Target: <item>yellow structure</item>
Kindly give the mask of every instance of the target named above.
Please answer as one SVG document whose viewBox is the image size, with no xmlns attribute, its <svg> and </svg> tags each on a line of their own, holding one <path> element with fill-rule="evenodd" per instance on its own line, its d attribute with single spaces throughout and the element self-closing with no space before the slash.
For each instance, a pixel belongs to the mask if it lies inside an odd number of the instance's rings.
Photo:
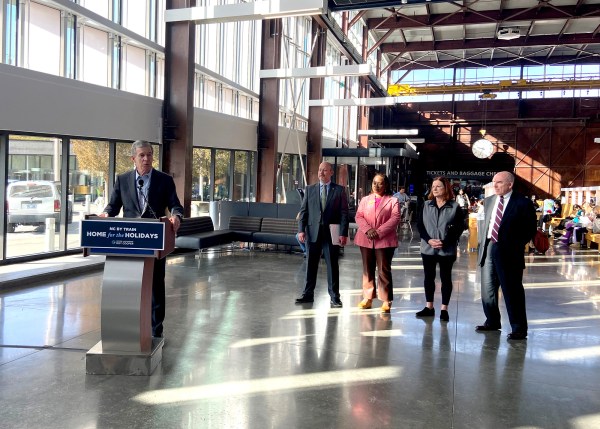
<svg viewBox="0 0 600 429">
<path fill-rule="evenodd" d="M 549 90 L 593 89 L 600 88 L 600 79 L 568 80 L 546 80 L 539 81 L 531 80 L 520 79 L 516 80 L 500 80 L 495 82 L 485 83 L 470 83 L 451 85 L 440 85 L 412 86 L 408 84 L 393 84 L 388 86 L 388 95 L 393 96 L 423 95 L 442 94 L 471 93 L 484 93 L 514 91 Z"/>
</svg>

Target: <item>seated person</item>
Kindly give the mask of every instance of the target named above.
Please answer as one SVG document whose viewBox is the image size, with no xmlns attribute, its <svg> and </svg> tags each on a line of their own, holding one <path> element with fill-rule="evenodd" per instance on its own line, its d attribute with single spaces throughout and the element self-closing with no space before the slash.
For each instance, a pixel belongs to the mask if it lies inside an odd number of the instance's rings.
<svg viewBox="0 0 600 429">
<path fill-rule="evenodd" d="M 587 247 L 586 241 L 585 239 L 585 235 L 588 231 L 588 227 L 590 227 L 596 215 L 590 213 L 590 214 L 579 216 L 578 221 L 574 223 L 574 230 L 575 240 L 579 243 L 581 248 Z"/>
<path fill-rule="evenodd" d="M 393 197 L 397 198 L 399 203 L 399 205 L 401 212 L 401 221 L 406 221 L 407 217 L 408 208 L 410 203 L 410 197 L 406 192 L 406 188 L 404 187 L 400 187 L 398 192 L 394 194 L 393 193 Z"/>
<path fill-rule="evenodd" d="M 561 230 L 562 234 L 561 241 L 564 244 L 571 244 L 575 227 L 579 221 L 579 217 L 585 214 L 584 213 L 580 205 L 574 205 L 573 210 L 569 216 L 561 221 L 561 224 L 555 230 Z"/>
<path fill-rule="evenodd" d="M 595 207 L 593 211 L 594 218 L 591 225 L 587 227 L 589 231 L 594 234 L 600 234 L 600 207 Z"/>
<path fill-rule="evenodd" d="M 551 208 L 548 208 L 540 218 L 538 222 L 538 228 L 545 230 L 545 224 L 549 223 L 553 217 L 556 217 L 560 215 L 560 205 L 557 201 L 553 201 L 553 204 Z"/>
</svg>

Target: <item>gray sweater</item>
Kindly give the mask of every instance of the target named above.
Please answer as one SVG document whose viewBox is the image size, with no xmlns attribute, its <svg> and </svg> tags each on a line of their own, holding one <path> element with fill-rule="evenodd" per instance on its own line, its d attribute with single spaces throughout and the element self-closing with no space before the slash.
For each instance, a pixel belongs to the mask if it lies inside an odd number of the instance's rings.
<svg viewBox="0 0 600 429">
<path fill-rule="evenodd" d="M 420 246 L 420 250 L 422 254 L 428 255 L 451 256 L 456 256 L 457 252 L 457 243 L 464 229 L 464 214 L 456 201 L 447 201 L 442 207 L 438 208 L 435 199 L 424 202 L 422 213 L 418 220 L 417 225 L 421 237 Z M 432 238 L 437 239 L 441 239 L 443 243 L 442 249 L 434 249 L 427 243 Z"/>
</svg>

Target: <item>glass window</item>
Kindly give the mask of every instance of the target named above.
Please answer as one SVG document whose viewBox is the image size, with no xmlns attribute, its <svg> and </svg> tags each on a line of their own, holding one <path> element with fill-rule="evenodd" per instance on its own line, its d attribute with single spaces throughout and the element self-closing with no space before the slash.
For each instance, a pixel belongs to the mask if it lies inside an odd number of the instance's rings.
<svg viewBox="0 0 600 429">
<path fill-rule="evenodd" d="M 67 14 L 65 22 L 64 61 L 63 77 L 74 79 L 76 78 L 76 58 L 75 54 L 76 44 L 75 19 L 73 15 Z"/>
<path fill-rule="evenodd" d="M 30 6 L 28 44 L 28 52 L 27 54 L 28 68 L 39 71 L 56 75 L 60 75 L 61 41 L 61 14 L 59 10 L 31 2 Z"/>
<path fill-rule="evenodd" d="M 299 155 L 289 154 L 285 154 L 282 160 L 279 152 L 278 157 L 281 161 L 281 169 L 278 175 L 276 187 L 277 193 L 277 202 L 284 203 L 296 203 L 300 204 L 300 197 L 297 188 L 304 188 L 304 184 L 302 174 L 302 170 Z"/>
<path fill-rule="evenodd" d="M 62 225 L 69 224 L 69 232 L 77 235 L 76 226 L 72 226 L 72 204 L 61 195 L 60 172 L 60 156 L 62 148 L 62 140 L 51 137 L 39 137 L 11 135 L 9 139 L 8 154 L 9 162 L 6 189 L 6 213 L 7 219 L 6 254 L 8 258 L 59 250 L 59 233 Z M 61 211 L 63 204 L 67 204 L 67 219 L 61 219 Z"/>
<path fill-rule="evenodd" d="M 123 0 L 123 26 L 132 31 L 144 37 L 148 37 L 147 30 L 147 19 L 148 15 L 147 10 L 147 2 L 138 0 Z"/>
<path fill-rule="evenodd" d="M 234 175 L 233 190 L 233 201 L 248 201 L 248 197 L 247 193 L 249 176 L 248 165 L 248 152 L 244 151 L 235 151 Z"/>
<path fill-rule="evenodd" d="M 116 153 L 115 174 L 118 175 L 130 170 L 133 169 L 133 164 L 131 152 L 131 148 L 132 142 L 130 143 L 117 143 L 116 148 Z M 160 148 L 157 144 L 153 144 L 153 168 L 157 169 L 159 168 L 160 152 Z"/>
<path fill-rule="evenodd" d="M 193 153 L 192 189 L 192 203 L 199 202 L 205 202 L 210 200 L 211 174 L 211 149 L 205 148 L 194 148 Z"/>
<path fill-rule="evenodd" d="M 208 79 L 204 79 L 205 84 L 204 86 L 205 90 L 204 95 L 205 95 L 204 100 L 204 108 L 212 111 L 216 111 L 217 105 L 217 87 L 216 82 Z"/>
<path fill-rule="evenodd" d="M 146 95 L 151 97 L 156 98 L 156 53 L 150 51 L 147 56 L 147 68 L 148 66 L 147 82 Z"/>
<path fill-rule="evenodd" d="M 156 65 L 157 69 L 156 74 L 157 78 L 156 83 L 156 98 L 163 99 L 164 95 L 164 57 L 157 57 L 157 61 Z"/>
<path fill-rule="evenodd" d="M 121 37 L 116 35 L 111 35 L 110 40 L 112 41 L 110 55 L 111 75 L 110 79 L 112 88 L 119 89 L 121 88 L 121 49 L 122 51 Z"/>
<path fill-rule="evenodd" d="M 164 15 L 166 7 L 165 4 L 165 0 L 152 0 L 156 2 L 156 22 L 160 23 L 156 29 L 156 42 L 162 46 L 165 46 L 164 37 L 165 28 L 164 21 Z M 197 26 L 195 31 L 199 32 L 199 28 L 203 26 Z M 198 47 L 198 44 L 195 45 Z"/>
<path fill-rule="evenodd" d="M 248 118 L 248 97 L 245 96 L 241 94 L 239 94 L 238 99 L 238 115 L 243 118 Z"/>
<path fill-rule="evenodd" d="M 234 113 L 234 105 L 233 90 L 228 88 L 223 87 L 222 90 L 222 100 L 223 98 L 222 107 L 222 113 L 228 114 L 229 115 L 233 115 Z"/>
<path fill-rule="evenodd" d="M 110 19 L 109 13 L 110 9 L 110 0 L 79 0 L 79 2 L 82 6 L 95 13 L 107 19 Z"/>
<path fill-rule="evenodd" d="M 5 64 L 13 65 L 17 65 L 17 46 L 18 12 L 19 4 L 18 0 L 6 0 L 4 14 L 4 50 L 5 54 L 3 60 Z"/>
<path fill-rule="evenodd" d="M 215 176 L 214 199 L 215 201 L 222 200 L 230 200 L 230 167 L 231 151 L 225 150 L 215 150 Z"/>
<path fill-rule="evenodd" d="M 146 95 L 146 50 L 129 45 L 125 44 L 123 46 L 123 58 L 122 62 L 123 68 L 123 84 L 121 88 L 126 91 L 142 95 Z"/>
<path fill-rule="evenodd" d="M 104 141 L 82 140 L 71 140 L 70 153 L 75 157 L 76 163 L 74 168 L 70 169 L 68 187 L 69 193 L 68 197 L 76 214 L 82 213 L 86 214 L 101 213 L 108 201 L 107 188 L 106 184 L 108 180 L 109 168 L 109 143 Z M 67 248 L 74 248 L 79 247 L 79 236 L 69 233 L 67 241 Z"/>
<path fill-rule="evenodd" d="M 82 36 L 81 71 L 80 79 L 86 82 L 104 86 L 108 86 L 109 80 L 109 76 L 108 69 L 109 65 L 107 52 L 109 43 L 108 33 L 86 26 L 81 27 Z"/>
</svg>

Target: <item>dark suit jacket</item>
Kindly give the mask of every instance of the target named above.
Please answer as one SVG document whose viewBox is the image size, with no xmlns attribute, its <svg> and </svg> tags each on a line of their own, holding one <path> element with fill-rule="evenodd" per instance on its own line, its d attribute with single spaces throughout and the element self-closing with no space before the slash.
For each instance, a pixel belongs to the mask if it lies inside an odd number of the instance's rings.
<svg viewBox="0 0 600 429">
<path fill-rule="evenodd" d="M 298 228 L 300 232 L 306 232 L 307 236 L 307 241 L 314 242 L 317 240 L 321 218 L 320 195 L 320 183 L 306 186 L 305 194 L 298 217 L 299 221 Z M 342 186 L 331 183 L 327 197 L 327 201 L 323 216 L 323 224 L 327 226 L 331 224 L 340 224 L 340 236 L 348 236 L 348 229 L 349 225 L 348 216 L 348 202 L 345 190 Z"/>
<path fill-rule="evenodd" d="M 117 216 L 123 207 L 123 216 L 127 218 L 153 218 L 151 211 L 147 209 L 143 212 L 144 206 L 140 207 L 137 194 L 136 171 L 132 170 L 118 176 L 108 203 L 104 210 L 111 217 Z M 147 199 L 150 206 L 158 218 L 167 215 L 167 209 L 173 215 L 183 216 L 183 209 L 177 196 L 175 185 L 172 177 L 167 174 L 157 170 L 153 169 L 151 173 Z"/>
<path fill-rule="evenodd" d="M 498 234 L 498 240 L 497 244 L 504 268 L 507 268 L 514 264 L 515 268 L 525 269 L 524 247 L 535 235 L 537 228 L 537 223 L 535 209 L 530 199 L 518 194 L 513 191 L 503 215 Z M 484 201 L 485 213 L 484 230 L 478 235 L 479 247 L 479 265 L 483 266 L 485 259 L 487 250 L 486 245 L 487 233 L 490 223 L 495 218 L 494 207 L 496 195 L 488 197 Z"/>
</svg>

